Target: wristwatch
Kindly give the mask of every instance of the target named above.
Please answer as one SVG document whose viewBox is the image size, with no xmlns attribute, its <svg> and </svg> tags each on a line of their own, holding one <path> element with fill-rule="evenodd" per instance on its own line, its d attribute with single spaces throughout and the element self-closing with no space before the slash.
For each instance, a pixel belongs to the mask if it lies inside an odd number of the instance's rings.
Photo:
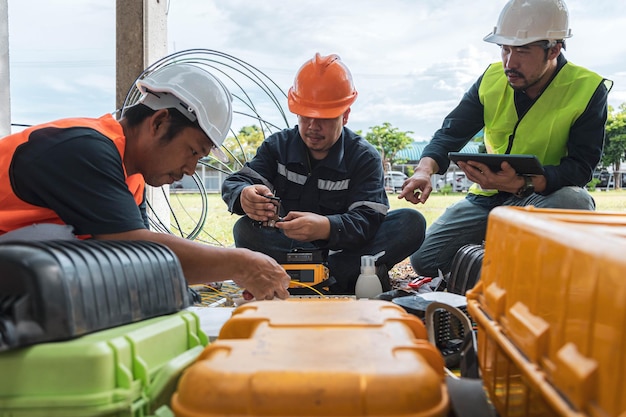
<svg viewBox="0 0 626 417">
<path fill-rule="evenodd" d="M 522 177 L 524 178 L 525 182 L 523 186 L 518 189 L 518 190 L 514 195 L 519 198 L 525 198 L 533 194 L 535 190 L 534 187 L 531 176 L 523 175 Z"/>
</svg>

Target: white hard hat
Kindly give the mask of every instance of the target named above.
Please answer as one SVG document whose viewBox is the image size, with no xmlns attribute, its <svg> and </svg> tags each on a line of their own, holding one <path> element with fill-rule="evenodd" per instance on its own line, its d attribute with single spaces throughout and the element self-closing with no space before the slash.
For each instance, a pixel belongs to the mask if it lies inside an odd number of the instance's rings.
<svg viewBox="0 0 626 417">
<path fill-rule="evenodd" d="M 229 131 L 232 120 L 232 97 L 230 93 L 220 80 L 207 71 L 190 63 L 175 63 L 159 68 L 135 82 L 143 96 L 137 101 L 154 110 L 169 108 L 175 108 L 192 121 L 198 120 L 199 125 L 217 147 L 221 146 Z"/>
<path fill-rule="evenodd" d="M 491 33 L 484 37 L 484 41 L 495 43 L 500 45 L 519 46 L 542 40 L 554 41 L 566 39 L 572 36 L 569 26 L 568 9 L 563 0 L 510 0 L 503 9 L 499 17 L 498 22 Z"/>
</svg>

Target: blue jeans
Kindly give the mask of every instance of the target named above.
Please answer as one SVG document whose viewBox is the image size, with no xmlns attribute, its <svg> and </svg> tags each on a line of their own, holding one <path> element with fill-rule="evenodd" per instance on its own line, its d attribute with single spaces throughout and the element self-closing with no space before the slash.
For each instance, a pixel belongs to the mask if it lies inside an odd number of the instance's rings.
<svg viewBox="0 0 626 417">
<path fill-rule="evenodd" d="M 362 246 L 354 248 L 345 248 L 339 251 L 331 251 L 328 257 L 328 266 L 330 275 L 336 279 L 337 283 L 330 288 L 332 293 L 341 294 L 354 294 L 356 281 L 360 272 L 360 258 L 364 255 L 374 255 L 385 250 L 385 254 L 378 259 L 376 265 L 384 265 L 389 269 L 405 259 L 419 248 L 424 239 L 426 224 L 424 217 L 415 209 L 399 209 L 389 211 L 373 240 Z M 310 242 L 303 242 L 287 238 L 279 229 L 258 227 L 247 216 L 243 216 L 234 224 L 233 233 L 236 247 L 242 247 L 264 253 L 277 260 L 283 259 L 286 253 L 296 248 L 309 249 L 318 248 Z"/>
<path fill-rule="evenodd" d="M 578 187 L 565 187 L 545 196 L 536 193 L 524 199 L 520 199 L 509 193 L 503 193 L 488 197 L 470 194 L 465 198 L 447 208 L 443 214 L 428 228 L 425 239 L 421 247 L 414 253 L 410 257 L 411 264 L 416 273 L 427 276 L 437 276 L 439 269 L 445 274 L 450 271 L 452 259 L 460 248 L 467 244 L 481 244 L 485 238 L 488 216 L 491 210 L 498 206 L 532 206 L 540 208 L 595 210 L 595 202 L 592 197 L 585 189 Z"/>
</svg>

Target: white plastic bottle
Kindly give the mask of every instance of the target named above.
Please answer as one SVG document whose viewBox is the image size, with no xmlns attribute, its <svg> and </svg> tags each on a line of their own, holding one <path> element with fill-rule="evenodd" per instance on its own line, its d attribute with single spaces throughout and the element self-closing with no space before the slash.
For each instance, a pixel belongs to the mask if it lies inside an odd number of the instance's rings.
<svg viewBox="0 0 626 417">
<path fill-rule="evenodd" d="M 357 299 L 364 298 L 372 298 L 383 292 L 380 280 L 376 274 L 375 261 L 386 252 L 383 251 L 378 254 L 373 256 L 365 255 L 361 257 L 361 272 L 357 280 L 355 288 L 355 295 Z"/>
</svg>

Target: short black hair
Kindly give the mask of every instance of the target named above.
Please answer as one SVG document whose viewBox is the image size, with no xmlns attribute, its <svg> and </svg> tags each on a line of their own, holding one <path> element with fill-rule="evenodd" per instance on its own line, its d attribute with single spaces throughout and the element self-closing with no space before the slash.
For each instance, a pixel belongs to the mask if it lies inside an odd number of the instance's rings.
<svg viewBox="0 0 626 417">
<path fill-rule="evenodd" d="M 546 40 L 542 41 L 543 43 L 543 48 L 547 50 L 555 46 L 560 43 L 562 45 L 562 49 L 565 50 L 566 48 L 565 44 L 565 40 L 561 39 L 562 40 L 552 40 L 554 41 Z"/>
</svg>

